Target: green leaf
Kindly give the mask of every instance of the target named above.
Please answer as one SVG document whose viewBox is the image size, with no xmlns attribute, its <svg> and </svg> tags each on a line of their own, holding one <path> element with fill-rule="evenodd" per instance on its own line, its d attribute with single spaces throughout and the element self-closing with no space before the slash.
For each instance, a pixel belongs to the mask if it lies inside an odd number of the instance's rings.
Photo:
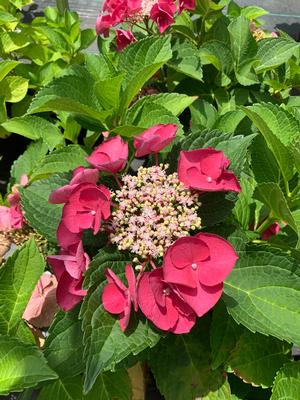
<svg viewBox="0 0 300 400">
<path fill-rule="evenodd" d="M 155 73 L 163 65 L 172 57 L 170 42 L 170 36 L 159 36 L 149 37 L 138 41 L 130 45 L 121 53 L 118 64 L 119 70 L 125 74 L 124 91 L 121 102 L 121 110 L 125 111 L 128 106 L 142 87 Z"/>
<path fill-rule="evenodd" d="M 160 338 L 159 334 L 153 330 L 147 320 L 131 321 L 132 323 L 125 333 L 121 331 L 118 321 L 103 309 L 101 302 L 101 296 L 103 288 L 106 284 L 104 272 L 107 267 L 112 268 L 116 274 L 124 276 L 124 269 L 126 264 L 130 262 L 130 257 L 108 248 L 101 250 L 91 264 L 87 277 L 86 285 L 95 283 L 93 287 L 85 298 L 81 309 L 82 327 L 84 334 L 84 340 L 85 350 L 84 354 L 86 363 L 86 375 L 84 389 L 85 392 L 89 392 L 93 386 L 99 374 L 105 370 L 112 370 L 119 363 L 131 354 L 136 355 L 145 349 L 156 345 Z"/>
<path fill-rule="evenodd" d="M 2 124 L 3 127 L 9 132 L 17 133 L 30 139 L 35 140 L 42 139 L 48 146 L 49 150 L 53 150 L 53 148 L 64 143 L 63 136 L 60 131 L 59 128 L 50 122 L 40 117 L 26 115 L 28 116 L 18 117 L 12 118 Z"/>
<path fill-rule="evenodd" d="M 247 19 L 252 20 L 256 19 L 263 15 L 269 14 L 269 12 L 262 8 L 257 6 L 248 6 L 246 7 L 242 7 L 241 10 L 241 15 L 245 16 Z"/>
<path fill-rule="evenodd" d="M 59 149 L 45 156 L 38 166 L 34 169 L 30 177 L 32 181 L 33 180 L 41 179 L 53 174 L 67 172 L 73 170 L 79 166 L 88 166 L 86 159 L 87 154 L 85 152 L 79 145 L 69 145 L 69 146 Z"/>
<path fill-rule="evenodd" d="M 111 78 L 101 81 L 98 80 L 95 85 L 95 93 L 101 105 L 106 109 L 112 108 L 117 109 L 119 104 L 121 88 L 124 76 L 122 75 L 118 75 Z"/>
<path fill-rule="evenodd" d="M 126 116 L 125 123 L 131 126 L 135 126 L 140 129 L 142 128 L 144 130 L 158 124 L 170 124 L 168 123 L 176 124 L 179 128 L 177 132 L 177 137 L 183 136 L 183 131 L 182 126 L 178 118 L 171 113 L 168 109 L 157 103 L 152 103 L 144 102 L 139 109 L 134 107 L 129 110 Z M 134 132 L 133 130 L 129 130 L 136 135 L 139 132 Z M 127 132 L 126 136 L 130 135 Z M 167 151 L 167 147 L 164 151 Z"/>
<path fill-rule="evenodd" d="M 172 45 L 172 49 L 173 55 L 167 64 L 171 68 L 179 72 L 192 78 L 197 80 L 202 81 L 202 72 L 201 61 L 199 51 L 195 45 L 189 40 L 184 38 L 178 38 Z"/>
<path fill-rule="evenodd" d="M 81 31 L 81 36 L 80 40 L 81 42 L 80 46 L 80 50 L 88 48 L 94 41 L 96 38 L 96 34 L 95 29 L 88 28 Z"/>
<path fill-rule="evenodd" d="M 59 312 L 50 328 L 48 337 L 44 347 L 44 354 L 48 362 L 52 369 L 64 378 L 77 375 L 84 371 L 83 354 L 83 335 L 81 329 L 81 322 L 78 318 L 78 309 L 76 308 L 67 313 Z"/>
<path fill-rule="evenodd" d="M 48 201 L 50 193 L 55 189 L 69 183 L 69 179 L 57 175 L 53 175 L 48 179 L 44 179 L 33 183 L 28 187 L 20 189 L 22 206 L 25 212 L 26 218 L 30 225 L 37 230 L 37 232 L 44 236 L 48 240 L 53 243 L 57 243 L 56 236 L 56 232 L 61 219 L 62 204 L 50 204 Z"/>
<path fill-rule="evenodd" d="M 65 111 L 81 115 L 86 117 L 98 124 L 102 125 L 111 112 L 106 110 L 102 110 L 93 89 L 94 83 L 89 75 L 83 73 L 80 75 L 68 75 L 54 80 L 45 87 L 40 90 L 33 100 L 28 110 L 29 114 L 48 111 Z"/>
<path fill-rule="evenodd" d="M 207 395 L 201 398 L 203 400 L 234 400 L 233 396 L 231 394 L 230 386 L 227 379 L 226 378 L 223 383 L 218 389 L 214 391 L 210 391 Z"/>
<path fill-rule="evenodd" d="M 230 315 L 229 315 L 223 302 L 219 301 L 213 310 L 212 323 L 211 322 L 210 335 L 211 357 L 211 365 L 212 369 L 217 369 L 229 359 L 231 352 L 234 348 L 238 339 L 243 331 L 243 329 L 239 324 L 238 326 Z"/>
<path fill-rule="evenodd" d="M 299 50 L 299 43 L 290 39 L 281 37 L 277 38 L 268 38 L 258 41 L 258 51 L 257 56 L 259 61 L 255 69 L 256 72 L 259 73 L 274 69 L 282 64 L 286 63 L 292 56 L 296 54 L 297 50 Z"/>
<path fill-rule="evenodd" d="M 271 335 L 291 343 L 300 344 L 300 338 L 299 328 L 300 318 L 300 273 L 297 267 L 295 260 L 289 257 L 285 254 L 280 254 L 265 250 L 258 250 L 255 248 L 251 251 L 240 253 L 240 257 L 230 275 L 225 281 L 224 290 L 225 294 L 224 298 L 228 311 L 237 322 L 241 323 L 253 332 L 258 332 L 267 335 Z"/>
<path fill-rule="evenodd" d="M 271 182 L 266 183 L 262 183 L 258 184 L 253 195 L 255 199 L 259 200 L 270 208 L 272 217 L 277 220 L 286 222 L 298 235 L 298 229 L 291 212 L 289 208 L 286 200 L 278 184 Z"/>
<path fill-rule="evenodd" d="M 206 128 L 212 128 L 214 125 L 218 117 L 217 112 L 213 105 L 202 99 L 197 99 L 190 107 L 191 113 L 192 125 L 199 125 Z"/>
<path fill-rule="evenodd" d="M 110 400 L 114 399 L 119 400 L 131 400 L 131 391 L 130 382 L 127 371 L 123 370 L 119 370 L 113 373 L 109 372 L 102 373 L 98 378 L 91 392 L 84 396 L 82 392 L 83 390 L 81 377 L 64 377 L 43 386 L 43 387 L 37 400 L 47 400 L 51 399 L 60 400 Z"/>
<path fill-rule="evenodd" d="M 212 147 L 216 147 L 220 143 L 225 141 L 229 139 L 233 135 L 230 133 L 225 133 L 218 130 L 203 129 L 199 129 L 195 128 L 182 142 L 182 150 L 192 150 L 201 148 Z"/>
<path fill-rule="evenodd" d="M 224 380 L 221 371 L 217 370 L 213 371 L 210 364 L 209 327 L 209 319 L 205 316 L 201 321 L 189 334 L 181 335 L 169 335 L 166 339 L 162 339 L 160 343 L 150 352 L 149 364 L 154 376 L 158 388 L 166 400 L 190 400 L 207 395 L 211 391 L 215 391 L 222 386 Z"/>
<path fill-rule="evenodd" d="M 233 110 L 235 111 L 230 111 L 224 114 L 222 114 L 216 122 L 214 126 L 214 128 L 220 130 L 224 132 L 228 132 L 233 133 L 235 132 L 238 126 L 245 116 L 241 110 Z"/>
<path fill-rule="evenodd" d="M 269 182 L 280 183 L 280 172 L 278 164 L 271 150 L 267 147 L 267 143 L 262 135 L 258 135 L 253 141 L 251 147 L 251 163 L 255 179 L 259 183 L 265 182 Z"/>
<path fill-rule="evenodd" d="M 272 390 L 272 395 L 270 400 L 288 400 L 288 399 L 292 400 L 300 398 L 300 361 L 294 362 L 286 363 L 279 371 L 276 376 Z"/>
<path fill-rule="evenodd" d="M 241 187 L 241 191 L 238 195 L 238 198 L 235 204 L 234 208 L 233 213 L 236 219 L 244 230 L 248 231 L 250 224 L 252 215 L 251 208 L 254 202 L 253 198 L 253 194 L 255 187 L 255 182 L 253 178 L 246 177 L 242 176 L 239 180 Z"/>
<path fill-rule="evenodd" d="M 58 378 L 57 375 L 49 368 L 41 351 L 37 347 L 21 342 L 16 338 L 0 335 L 0 368 L 1 372 L 0 379 L 0 394 L 3 395 L 8 394 L 11 392 L 19 392 L 26 388 L 35 386 L 40 382 Z"/>
<path fill-rule="evenodd" d="M 106 80 L 113 77 L 113 76 L 117 75 L 116 71 L 112 63 L 109 58 L 105 55 L 100 53 L 101 54 L 86 53 L 85 56 L 86 67 L 88 71 L 93 77 L 93 78 L 97 83 L 98 79 L 100 81 Z"/>
<path fill-rule="evenodd" d="M 30 144 L 22 155 L 13 163 L 10 174 L 13 179 L 15 183 L 19 183 L 22 175 L 24 174 L 29 175 L 32 171 L 40 162 L 47 153 L 48 151 L 48 147 L 44 141 L 39 140 Z"/>
<path fill-rule="evenodd" d="M 8 102 L 15 103 L 21 101 L 25 96 L 27 92 L 28 88 L 28 80 L 22 77 L 18 76 L 7 76 L 1 81 L 0 90 L 0 96 L 4 96 L 5 97 L 5 101 Z"/>
<path fill-rule="evenodd" d="M 0 62 L 0 82 L 4 79 L 6 75 L 16 67 L 19 63 L 18 61 L 9 60 L 5 60 L 5 61 Z"/>
<path fill-rule="evenodd" d="M 284 363 L 288 362 L 291 358 L 291 345 L 272 337 L 268 337 L 257 333 L 252 333 L 246 330 L 240 337 L 235 348 L 231 354 L 228 364 L 235 374 L 241 378 L 246 382 L 254 384 L 256 386 L 260 386 L 264 388 L 271 387 L 277 371 L 281 368 Z"/>
<path fill-rule="evenodd" d="M 236 77 L 239 83 L 244 86 L 255 84 L 259 82 L 255 74 L 253 69 L 253 65 L 256 59 L 257 55 L 257 44 L 250 31 L 249 25 L 249 21 L 244 16 L 240 16 L 234 19 L 233 19 L 228 28 L 230 35 L 231 47 L 234 60 L 235 69 Z"/>
<path fill-rule="evenodd" d="M 29 45 L 31 43 L 30 42 L 29 38 L 24 35 L 20 32 L 7 32 L 4 31 L 0 32 L 0 50 L 7 54 L 19 49 L 23 48 Z"/>
<path fill-rule="evenodd" d="M 247 107 L 240 107 L 252 121 L 260 131 L 264 137 L 270 149 L 273 153 L 280 168 L 284 178 L 287 182 L 293 175 L 293 161 L 294 147 L 297 146 L 299 139 L 298 130 L 299 132 L 299 122 L 290 114 L 287 111 L 276 105 L 262 103 Z"/>
<path fill-rule="evenodd" d="M 14 335 L 17 331 L 24 311 L 39 278 L 44 270 L 44 260 L 37 247 L 34 240 L 30 239 L 25 245 L 14 253 L 7 261 L 0 271 L 0 334 L 7 334 Z"/>
<path fill-rule="evenodd" d="M 224 74 L 230 82 L 229 76 L 233 69 L 233 59 L 230 48 L 224 43 L 218 40 L 211 40 L 206 42 L 201 46 L 199 51 L 202 63 L 206 65 L 207 64 L 212 64 L 216 69 Z"/>
<path fill-rule="evenodd" d="M 157 104 L 164 107 L 169 111 L 175 116 L 179 115 L 194 102 L 198 98 L 195 96 L 188 96 L 184 94 L 174 93 L 162 93 L 143 97 L 134 104 L 128 111 L 128 113 L 137 112 L 143 106 L 147 103 Z"/>
</svg>

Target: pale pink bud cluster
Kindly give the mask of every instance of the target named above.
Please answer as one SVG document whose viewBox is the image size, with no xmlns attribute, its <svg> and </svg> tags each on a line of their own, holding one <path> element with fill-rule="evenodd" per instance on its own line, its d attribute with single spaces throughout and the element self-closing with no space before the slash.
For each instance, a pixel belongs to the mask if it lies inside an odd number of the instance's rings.
<svg viewBox="0 0 300 400">
<path fill-rule="evenodd" d="M 144 259 L 150 257 L 155 258 L 163 256 L 164 251 L 178 238 L 188 236 L 190 231 L 199 228 L 201 224 L 201 218 L 196 214 L 199 207 L 198 194 L 186 189 L 178 179 L 177 173 L 166 174 L 167 164 L 148 168 L 140 167 L 136 176 L 126 175 L 122 177 L 124 185 L 121 189 L 115 192 L 112 196 L 117 208 L 112 214 L 112 228 L 111 241 L 117 245 L 120 250 L 129 250 Z"/>
</svg>

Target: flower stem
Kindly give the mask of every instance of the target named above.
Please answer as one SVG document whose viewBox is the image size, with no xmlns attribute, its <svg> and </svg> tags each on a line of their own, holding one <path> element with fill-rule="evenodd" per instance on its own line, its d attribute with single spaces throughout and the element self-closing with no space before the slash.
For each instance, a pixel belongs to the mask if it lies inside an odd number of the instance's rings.
<svg viewBox="0 0 300 400">
<path fill-rule="evenodd" d="M 157 151 L 155 154 L 154 152 L 156 166 L 160 165 L 159 164 L 159 159 Z"/>
<path fill-rule="evenodd" d="M 116 174 L 113 175 L 115 179 L 117 184 L 118 184 L 119 188 L 122 189 L 122 183 L 121 182 Z"/>
</svg>

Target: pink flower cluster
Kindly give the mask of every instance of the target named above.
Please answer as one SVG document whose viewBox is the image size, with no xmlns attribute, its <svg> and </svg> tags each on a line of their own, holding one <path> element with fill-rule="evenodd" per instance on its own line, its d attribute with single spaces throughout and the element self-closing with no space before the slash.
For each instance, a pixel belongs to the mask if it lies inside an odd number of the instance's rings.
<svg viewBox="0 0 300 400">
<path fill-rule="evenodd" d="M 125 22 L 133 24 L 149 19 L 156 23 L 160 32 L 164 32 L 171 24 L 175 22 L 174 17 L 176 12 L 180 13 L 187 8 L 191 10 L 195 8 L 195 0 L 178 0 L 180 1 L 171 0 L 105 0 L 103 5 L 102 12 L 98 18 L 96 24 L 96 30 L 98 35 L 102 34 L 107 35 L 110 28 Z M 130 43 L 136 40 L 131 31 L 117 30 L 117 44 L 118 50 L 120 50 Z"/>
<path fill-rule="evenodd" d="M 14 185 L 12 189 L 12 193 L 8 195 L 8 199 L 9 207 L 4 206 L 0 206 L 0 231 L 6 232 L 18 229 L 22 229 L 25 223 L 25 222 L 21 206 L 21 199 L 18 188 L 20 185 L 23 186 L 27 185 L 28 181 L 27 175 L 22 175 L 20 182 L 20 184 Z"/>
<path fill-rule="evenodd" d="M 222 293 L 224 279 L 228 276 L 238 257 L 231 245 L 223 238 L 213 234 L 199 232 L 192 237 L 190 233 L 200 228 L 201 220 L 197 213 L 199 204 L 198 199 L 204 191 L 240 191 L 240 186 L 235 176 L 228 168 L 230 163 L 223 152 L 211 148 L 180 152 L 178 174 L 167 175 L 167 167 L 163 165 L 139 169 L 137 176 L 123 175 L 123 187 L 117 175 L 127 164 L 128 152 L 128 144 L 117 136 L 102 142 L 87 159 L 94 169 L 87 169 L 80 167 L 74 171 L 72 179 L 69 184 L 54 191 L 49 198 L 52 203 L 63 203 L 62 219 L 57 232 L 61 253 L 47 258 L 58 280 L 57 296 L 58 304 L 67 311 L 80 301 L 86 292 L 82 288 L 83 276 L 89 264 L 89 259 L 83 248 L 82 237 L 84 229 L 92 229 L 95 235 L 101 228 L 109 232 L 110 240 L 122 250 L 128 249 L 140 258 L 132 261 L 141 263 L 137 278 L 131 265 L 126 265 L 125 274 L 128 283 L 127 287 L 111 269 L 105 270 L 108 282 L 103 291 L 102 299 L 104 308 L 110 313 L 119 315 L 121 328 L 123 331 L 128 326 L 132 305 L 135 311 L 139 308 L 158 328 L 175 333 L 189 332 L 198 317 L 203 315 L 215 305 Z M 165 125 L 161 124 L 148 129 L 134 139 L 135 157 L 142 157 L 158 153 L 175 139 L 177 126 L 170 124 Z M 103 185 L 98 185 L 99 171 L 113 174 L 121 189 L 112 193 Z M 154 262 L 161 262 L 162 267 L 157 268 Z M 115 207 L 111 215 L 110 208 Z"/>
</svg>

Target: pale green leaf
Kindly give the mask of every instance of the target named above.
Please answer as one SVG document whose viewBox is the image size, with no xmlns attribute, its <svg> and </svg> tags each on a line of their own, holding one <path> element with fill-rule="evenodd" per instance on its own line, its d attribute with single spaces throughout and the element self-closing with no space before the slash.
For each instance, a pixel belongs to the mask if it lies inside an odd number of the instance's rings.
<svg viewBox="0 0 300 400">
<path fill-rule="evenodd" d="M 32 238 L 10 257 L 0 271 L 0 334 L 7 334 L 14 335 L 17 331 L 24 311 L 31 296 L 36 284 L 44 269 L 44 260 L 37 247 L 34 240 Z"/>
<path fill-rule="evenodd" d="M 31 43 L 30 42 L 29 38 L 24 35 L 20 32 L 7 32 L 4 31 L 0 32 L 0 48 L 3 52 L 7 54 L 19 49 L 23 48 L 29 45 Z"/>
<path fill-rule="evenodd" d="M 230 386 L 228 381 L 226 378 L 223 383 L 217 390 L 211 391 L 208 394 L 201 398 L 203 400 L 234 400 L 234 399 L 231 394 Z M 198 400 L 201 400 L 200 399 L 195 399 Z"/>
<path fill-rule="evenodd" d="M 25 115 L 26 116 L 12 118 L 2 124 L 3 127 L 9 132 L 17 133 L 30 139 L 35 140 L 42 139 L 47 145 L 50 151 L 51 150 L 58 145 L 62 145 L 64 141 L 63 136 L 58 127 L 46 120 L 40 117 L 35 116 Z"/>
<path fill-rule="evenodd" d="M 300 398 L 300 361 L 294 361 L 286 364 L 279 370 L 276 376 L 272 390 L 272 395 L 270 400 L 295 400 Z"/>
<path fill-rule="evenodd" d="M 121 86 L 123 81 L 124 75 L 118 75 L 111 78 L 101 81 L 97 80 L 95 87 L 95 93 L 101 105 L 106 109 L 112 108 L 117 109 L 119 104 L 120 98 Z"/>
<path fill-rule="evenodd" d="M 18 61 L 9 60 L 5 60 L 5 61 L 0 62 L 0 82 L 4 79 L 7 74 L 16 67 L 19 63 Z"/>
<path fill-rule="evenodd" d="M 0 96 L 4 96 L 5 97 L 5 101 L 9 102 L 14 103 L 21 101 L 25 96 L 27 92 L 28 88 L 28 80 L 22 77 L 18 76 L 7 76 L 1 81 L 0 90 Z"/>
<path fill-rule="evenodd" d="M 21 342 L 17 338 L 0 335 L 0 368 L 1 372 L 0 377 L 0 394 L 4 395 L 13 392 L 19 392 L 26 388 L 35 386 L 40 382 L 58 378 L 54 371 L 49 368 L 44 357 L 42 352 L 35 346 Z"/>
</svg>

